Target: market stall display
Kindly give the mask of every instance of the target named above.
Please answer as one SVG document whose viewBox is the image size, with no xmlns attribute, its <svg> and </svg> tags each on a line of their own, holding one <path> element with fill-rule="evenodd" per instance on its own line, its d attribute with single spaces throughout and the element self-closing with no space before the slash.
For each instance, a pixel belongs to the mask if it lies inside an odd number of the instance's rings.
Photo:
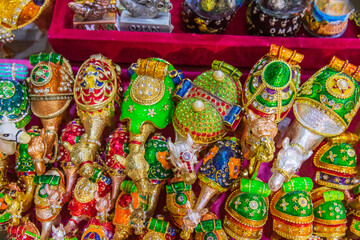
<svg viewBox="0 0 360 240">
<path fill-rule="evenodd" d="M 182 1 L 156 0 L 69 0 L 57 2 L 49 38 L 58 52 L 41 53 L 30 56 L 30 61 L 0 60 L 0 235 L 5 233 L 7 239 L 61 240 L 98 239 L 176 240 L 277 239 L 319 239 L 356 238 L 360 236 L 359 184 L 357 163 L 359 134 L 357 113 L 360 106 L 360 69 L 357 65 L 358 43 L 354 36 L 355 24 L 349 23 L 348 18 L 358 21 L 358 15 L 352 11 L 357 5 L 348 0 L 308 1 L 266 0 L 188 0 Z M 21 2 L 19 7 L 35 12 L 48 1 L 38 1 L 38 6 L 33 8 Z M 6 13 L 12 9 L 18 0 L 11 0 Z M 327 38 L 316 38 L 305 35 L 305 31 Z M 104 23 L 110 14 L 113 22 Z M 117 29 L 123 24 L 127 31 Z M 249 33 L 263 37 L 243 35 Z"/>
</svg>

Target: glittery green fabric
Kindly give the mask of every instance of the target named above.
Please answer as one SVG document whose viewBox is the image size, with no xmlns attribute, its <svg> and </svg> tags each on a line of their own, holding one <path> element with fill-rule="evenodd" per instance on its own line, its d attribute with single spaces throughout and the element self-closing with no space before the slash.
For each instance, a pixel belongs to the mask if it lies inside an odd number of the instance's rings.
<svg viewBox="0 0 360 240">
<path fill-rule="evenodd" d="M 314 209 L 314 217 L 319 219 L 328 220 L 341 220 L 346 218 L 346 211 L 344 206 L 342 202 L 338 200 L 334 200 L 336 201 L 332 201 L 326 202 L 320 205 Z"/>
<path fill-rule="evenodd" d="M 316 104 L 319 109 L 331 117 L 337 116 L 345 122 L 342 125 L 347 128 L 357 111 L 359 106 L 357 106 L 360 96 L 359 86 L 355 79 L 344 74 L 345 73 L 340 73 L 330 68 L 326 68 L 319 71 L 307 81 L 302 86 L 295 101 L 297 102 L 303 100 L 310 100 Z M 348 81 L 347 86 L 342 83 L 341 79 Z M 328 89 L 326 86 L 327 81 L 331 85 Z M 331 80 L 334 76 L 336 80 Z M 337 80 L 337 83 L 332 83 Z"/>
<path fill-rule="evenodd" d="M 168 149 L 165 140 L 157 139 L 151 139 L 146 143 L 145 150 L 145 158 L 149 165 L 148 178 L 152 180 L 164 180 L 170 178 L 173 172 L 172 172 L 171 168 L 168 169 L 164 168 L 163 164 L 158 160 L 158 158 L 163 157 L 163 161 L 168 163 L 169 161 L 167 158 L 167 154 L 160 154 L 163 153 L 168 153 Z"/>
<path fill-rule="evenodd" d="M 291 77 L 291 69 L 283 62 L 279 61 L 275 61 L 270 63 L 265 67 L 264 72 L 264 78 L 263 80 L 272 87 L 280 88 L 285 86 L 289 81 Z"/>
<path fill-rule="evenodd" d="M 42 184 L 43 185 L 48 184 L 52 186 L 55 186 L 59 184 L 60 180 L 60 176 L 52 175 L 42 175 L 40 176 L 38 175 L 34 177 L 34 183 L 38 185 L 38 184 Z"/>
<path fill-rule="evenodd" d="M 213 76 L 214 70 L 210 70 L 203 73 L 194 79 L 194 83 L 201 88 L 210 93 L 231 104 L 238 104 L 237 99 L 237 92 L 236 94 L 237 87 L 234 81 L 227 75 L 225 75 L 225 77 L 223 81 L 219 81 L 215 80 Z"/>
<path fill-rule="evenodd" d="M 192 188 L 192 186 L 187 184 L 184 182 L 176 182 L 169 185 L 166 185 L 166 190 L 168 194 L 177 193 L 186 192 L 191 190 Z"/>
<path fill-rule="evenodd" d="M 332 190 L 330 190 L 323 193 L 323 198 L 325 202 L 338 200 L 340 201 L 344 200 L 344 193 L 340 191 Z"/>
<path fill-rule="evenodd" d="M 157 232 L 162 233 L 166 233 L 167 231 L 168 222 L 167 222 L 163 220 L 151 218 L 148 225 L 148 229 Z"/>
<path fill-rule="evenodd" d="M 204 101 L 205 107 L 204 111 L 197 112 L 193 109 L 192 105 L 198 99 L 194 98 L 188 98 L 181 101 L 176 108 L 176 119 L 180 121 L 181 124 L 183 124 L 184 128 L 188 128 L 190 132 L 195 131 L 201 133 L 205 133 L 209 134 L 222 130 L 222 117 L 213 106 L 209 103 Z"/>
<path fill-rule="evenodd" d="M 135 185 L 132 181 L 128 180 L 126 180 L 121 183 L 120 188 L 123 192 L 124 191 L 129 194 L 134 192 L 137 193 L 138 191 Z"/>
<path fill-rule="evenodd" d="M 130 121 L 130 132 L 134 134 L 139 134 L 141 125 L 145 122 L 150 122 L 160 129 L 164 128 L 171 122 L 174 109 L 174 103 L 172 99 L 172 94 L 175 89 L 175 85 L 172 79 L 167 75 L 164 81 L 165 92 L 164 95 L 160 101 L 154 104 L 150 105 L 144 105 L 137 103 L 131 98 L 130 93 L 134 82 L 138 75 L 135 72 L 131 77 L 131 81 L 127 90 L 124 95 L 124 100 L 121 107 L 122 112 L 120 117 L 120 121 L 127 119 Z M 168 72 L 174 70 L 174 66 L 170 65 L 168 67 Z"/>
<path fill-rule="evenodd" d="M 251 179 L 241 178 L 240 183 L 240 191 L 245 193 L 249 193 L 259 195 L 266 198 L 267 197 L 271 194 L 271 190 L 269 189 L 268 184 L 258 180 Z"/>
<path fill-rule="evenodd" d="M 300 217 L 306 217 L 311 216 L 313 212 L 312 203 L 311 199 L 308 193 L 304 191 L 293 191 L 295 192 L 290 192 L 283 195 L 275 205 L 275 209 L 281 212 L 291 216 Z"/>
<path fill-rule="evenodd" d="M 339 166 L 354 167 L 356 167 L 356 155 L 355 151 L 351 145 L 347 143 L 340 143 L 342 144 L 337 144 L 333 145 L 324 153 L 320 159 L 321 162 L 327 163 Z"/>
<path fill-rule="evenodd" d="M 282 189 L 285 193 L 289 192 L 298 191 L 311 191 L 311 190 L 313 187 L 313 182 L 311 178 L 307 177 L 294 177 L 289 181 L 283 184 Z"/>
<path fill-rule="evenodd" d="M 96 183 L 100 177 L 104 176 L 102 170 L 99 168 L 94 168 L 94 173 L 92 177 L 88 179 L 92 182 L 95 183 Z"/>
<path fill-rule="evenodd" d="M 195 230 L 197 233 L 204 232 L 209 232 L 213 231 L 220 230 L 222 229 L 221 220 L 219 219 L 212 219 L 208 220 L 202 221 L 196 226 Z M 207 239 L 209 238 L 204 238 Z"/>
<path fill-rule="evenodd" d="M 43 53 L 39 54 L 35 54 L 30 56 L 29 61 L 32 66 L 34 66 L 40 62 L 53 62 L 51 63 L 62 65 L 63 63 L 63 59 L 62 55 L 55 53 Z"/>
<path fill-rule="evenodd" d="M 232 209 L 241 216 L 251 220 L 259 221 L 265 219 L 267 216 L 267 208 L 266 203 L 264 198 L 259 195 L 255 194 L 247 193 L 241 193 L 230 201 L 229 204 L 230 208 Z"/>
</svg>

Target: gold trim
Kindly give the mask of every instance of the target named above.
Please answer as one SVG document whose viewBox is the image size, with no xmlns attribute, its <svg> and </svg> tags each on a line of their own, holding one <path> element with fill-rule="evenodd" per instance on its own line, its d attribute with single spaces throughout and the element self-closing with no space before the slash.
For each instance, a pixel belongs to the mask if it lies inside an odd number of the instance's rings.
<svg viewBox="0 0 360 240">
<path fill-rule="evenodd" d="M 41 61 L 41 62 L 35 65 L 30 74 L 30 78 L 31 84 L 37 87 L 42 87 L 46 85 L 52 80 L 53 76 L 54 76 L 52 66 L 51 68 L 50 62 L 47 62 L 47 65 L 45 62 Z M 41 67 L 42 66 L 43 66 L 47 67 L 49 71 L 49 76 L 43 80 L 45 81 L 40 83 L 38 82 L 37 82 L 32 78 L 35 76 L 35 72 L 34 71 Z M 51 58 L 51 54 L 53 53 L 50 53 L 49 59 Z"/>
<path fill-rule="evenodd" d="M 150 240 L 154 239 L 159 240 L 166 240 L 166 236 L 165 238 L 166 232 L 165 234 L 157 232 L 155 232 L 151 230 L 150 230 L 141 238 L 144 240 Z"/>
<path fill-rule="evenodd" d="M 335 220 L 325 220 L 317 218 L 314 218 L 314 224 L 317 223 L 324 225 L 327 225 L 331 227 L 331 225 L 337 225 L 346 224 L 347 222 L 346 217 L 345 219 Z M 314 208 L 315 210 L 315 207 Z"/>
<path fill-rule="evenodd" d="M 324 199 L 322 198 L 318 200 L 319 201 L 313 202 L 313 209 L 314 209 L 325 203 Z M 315 196 L 318 198 L 319 197 L 323 197 L 321 196 Z M 312 199 L 313 201 L 315 200 L 313 199 Z M 316 194 L 315 192 L 314 194 Z M 315 217 L 314 218 L 315 220 Z"/>
<path fill-rule="evenodd" d="M 344 73 L 342 73 L 346 76 L 341 76 L 342 72 L 340 72 L 338 73 L 333 75 L 327 79 L 325 83 L 325 87 L 328 93 L 333 96 L 339 99 L 346 99 L 352 96 L 355 90 L 355 86 L 353 82 L 352 82 L 350 77 Z M 331 81 L 337 78 L 342 78 L 340 77 L 346 78 L 347 82 L 350 81 L 351 88 L 350 93 L 346 94 L 345 96 L 332 91 L 330 84 Z"/>
<path fill-rule="evenodd" d="M 319 174 L 320 176 L 320 172 L 318 170 L 316 173 L 316 181 L 319 185 L 323 185 L 324 186 L 333 188 L 343 190 L 349 190 L 353 188 L 356 184 L 348 185 L 343 185 L 339 184 L 331 183 L 321 180 Z"/>
<path fill-rule="evenodd" d="M 290 181 L 291 178 L 287 171 L 283 170 L 285 169 L 280 168 L 276 168 L 272 170 L 276 172 L 277 172 L 283 176 L 285 177 L 285 182 L 286 182 Z M 278 159 L 274 160 L 277 161 L 277 160 Z"/>
<path fill-rule="evenodd" d="M 271 214 L 283 220 L 291 223 L 300 224 L 308 224 L 314 221 L 314 216 L 313 214 L 307 217 L 303 217 L 293 216 L 283 213 L 275 209 L 275 206 L 281 197 L 285 195 L 283 191 L 279 189 L 278 193 L 277 191 L 271 201 L 270 206 L 270 210 Z"/>
<path fill-rule="evenodd" d="M 225 232 L 233 238 L 237 240 L 245 240 L 252 239 L 257 240 L 261 239 L 261 238 L 263 234 L 263 228 L 262 228 L 257 231 L 255 231 L 249 230 L 242 227 L 240 227 L 234 223 L 226 216 L 225 217 L 223 223 L 223 228 Z M 257 238 L 251 238 L 251 236 L 253 236 L 254 231 L 255 232 L 258 234 L 256 235 L 261 235 Z"/>
<path fill-rule="evenodd" d="M 315 230 L 316 224 L 314 221 L 314 227 L 313 225 L 314 231 L 314 235 L 318 236 L 319 237 L 324 237 L 328 238 L 335 237 L 342 237 L 346 235 L 347 226 L 346 225 L 333 227 L 334 226 L 326 226 L 327 227 L 326 228 L 330 228 L 329 231 L 325 231 L 331 233 L 318 232 Z M 322 225 L 318 228 L 322 229 L 325 228 L 326 227 Z M 343 232 L 339 232 L 340 231 L 338 230 L 342 231 Z M 335 231 L 339 231 L 337 232 L 333 232 Z"/>
<path fill-rule="evenodd" d="M 231 209 L 229 205 L 230 201 L 231 200 L 238 195 L 247 194 L 242 192 L 241 192 L 239 188 L 238 188 L 230 194 L 226 201 L 225 206 L 225 210 L 232 218 L 236 220 L 240 223 L 246 226 L 255 228 L 262 227 L 266 224 L 268 218 L 269 208 L 269 202 L 268 198 L 264 198 L 265 200 L 267 213 L 266 211 L 266 217 L 262 220 L 252 220 L 244 217 L 235 212 L 233 209 Z"/>
<path fill-rule="evenodd" d="M 79 180 L 78 181 L 73 191 L 74 197 L 74 199 L 80 203 L 87 203 L 95 199 L 95 192 L 98 191 L 98 184 L 96 183 L 91 182 L 90 180 L 84 177 Z M 84 193 L 81 187 L 79 186 L 84 186 L 88 185 L 85 183 L 90 183 L 94 188 L 95 189 L 90 189 L 91 192 L 86 195 Z M 87 186 L 90 187 L 92 186 Z"/>
<path fill-rule="evenodd" d="M 354 224 L 355 226 L 355 222 L 360 222 L 358 220 L 354 219 L 353 219 L 350 226 L 350 231 L 355 234 L 359 236 L 360 236 L 360 231 L 355 229 Z"/>
<path fill-rule="evenodd" d="M 4 28 L 12 30 L 16 30 L 18 29 L 26 26 L 38 19 L 38 18 L 42 13 L 47 6 L 49 4 L 50 0 L 45 0 L 44 4 L 40 7 L 39 11 L 34 17 L 32 20 L 28 21 L 25 23 L 21 25 L 17 25 L 14 27 L 10 28 L 4 27 Z M 0 24 L 0 26 L 4 26 L 2 25 Z"/>
<path fill-rule="evenodd" d="M 337 123 L 341 124 L 345 129 L 348 127 L 348 126 L 344 120 L 336 113 L 331 109 L 323 105 L 326 105 L 313 99 L 302 97 L 295 99 L 295 103 L 302 103 L 307 104 L 314 108 L 316 108 L 324 113 L 333 120 Z M 340 134 L 335 134 L 335 136 L 338 135 Z M 295 113 L 293 114 L 297 115 L 297 111 L 296 114 Z M 316 131 L 315 129 L 314 131 Z"/>
<path fill-rule="evenodd" d="M 306 152 L 305 148 L 299 144 L 298 143 L 294 143 L 289 145 L 292 147 L 295 147 L 296 146 L 301 149 L 302 153 L 305 154 Z"/>
<path fill-rule="evenodd" d="M 274 45 L 276 44 L 271 44 L 269 51 L 269 52 L 267 55 L 272 58 L 277 58 L 282 59 L 288 62 L 293 65 L 296 64 L 300 64 L 302 61 L 304 57 L 304 55 L 300 53 L 299 53 L 295 50 L 288 49 L 282 46 Z"/>
<path fill-rule="evenodd" d="M 244 104 L 243 108 L 246 109 L 247 109 L 249 105 L 253 103 L 253 102 L 256 98 L 258 95 L 259 94 L 265 89 L 266 86 L 263 82 L 251 96 L 248 100 L 247 98 L 247 102 L 248 103 Z M 249 76 L 250 78 L 250 75 Z"/>
<path fill-rule="evenodd" d="M 150 59 L 152 58 L 143 59 L 139 58 L 137 61 L 135 71 L 137 75 L 145 75 L 163 80 L 165 80 L 166 77 L 168 73 L 168 70 L 170 63 L 166 61 L 164 62 L 158 60 L 164 60 L 162 59 Z M 158 64 L 159 65 L 161 66 L 159 68 Z"/>
<path fill-rule="evenodd" d="M 274 219 L 273 226 L 273 231 L 274 231 L 279 235 L 287 239 L 301 240 L 305 240 L 310 238 L 313 233 L 313 228 L 312 224 L 309 224 L 309 226 L 307 228 L 294 226 L 290 226 L 285 223 L 281 222 L 281 226 L 282 227 L 278 228 L 278 220 Z M 299 236 L 301 230 L 304 230 L 302 229 L 307 229 L 309 233 L 308 235 L 304 236 Z M 285 229 L 281 229 L 283 226 L 287 228 Z M 287 230 L 287 232 L 282 231 L 284 230 Z"/>
<path fill-rule="evenodd" d="M 333 56 L 328 66 L 336 71 L 341 72 L 342 72 L 347 75 L 352 77 L 356 79 L 355 80 L 359 81 L 359 76 L 357 75 L 358 71 L 358 67 L 348 62 L 350 61 L 347 60 L 345 61 L 335 56 Z"/>
<path fill-rule="evenodd" d="M 319 194 L 320 195 L 315 197 L 318 198 L 322 197 L 322 193 L 328 190 L 330 190 L 330 188 L 324 187 L 318 187 L 320 188 L 313 189 L 311 193 L 311 197 L 314 198 L 316 193 L 317 194 L 319 193 L 317 192 L 323 191 Z"/>
<path fill-rule="evenodd" d="M 311 132 L 318 135 L 325 137 L 333 137 L 339 135 L 338 133 L 334 134 L 330 134 L 324 133 L 319 132 L 314 129 L 311 128 L 303 123 L 302 122 L 297 114 L 297 113 L 294 109 L 293 111 L 294 115 L 297 121 L 298 122 L 305 128 Z M 296 104 L 296 99 L 295 102 Z M 346 127 L 344 130 L 345 131 Z"/>
<path fill-rule="evenodd" d="M 360 139 L 360 136 L 357 135 L 353 133 L 349 132 L 345 132 L 335 137 L 330 138 L 327 140 L 333 144 L 339 144 L 346 143 L 352 146 L 352 147 L 357 144 L 357 143 Z"/>
<path fill-rule="evenodd" d="M 225 188 L 220 185 L 207 177 L 201 173 L 198 174 L 198 179 L 205 184 L 211 188 L 212 188 L 220 192 L 221 193 L 225 192 L 229 189 L 227 188 Z"/>
<path fill-rule="evenodd" d="M 164 80 L 150 76 L 146 75 L 138 75 L 134 81 L 132 82 L 132 86 L 130 90 L 130 98 L 136 103 L 142 105 L 150 106 L 155 104 L 159 102 L 163 97 L 165 93 L 165 87 Z M 150 84 L 153 89 L 151 90 L 152 95 L 148 95 L 146 92 L 149 92 L 149 86 Z M 140 91 L 147 91 L 142 93 L 140 95 Z M 155 89 L 159 89 L 156 93 Z M 145 84 L 145 87 L 140 86 Z M 136 86 L 134 85 L 139 85 L 140 87 Z M 148 83 L 150 82 L 151 84 Z"/>
<path fill-rule="evenodd" d="M 327 163 L 321 162 L 320 159 L 323 154 L 333 146 L 334 145 L 329 142 L 328 142 L 320 148 L 316 153 L 313 160 L 315 166 L 319 168 L 336 172 L 350 174 L 357 174 L 357 172 L 356 167 L 339 166 Z"/>
<path fill-rule="evenodd" d="M 48 100 L 46 101 L 57 100 L 72 100 L 73 98 L 73 93 L 65 93 L 57 94 L 53 93 L 55 94 L 42 95 L 34 94 L 29 94 L 29 96 L 30 100 L 35 101 Z"/>
<path fill-rule="evenodd" d="M 282 90 L 279 94 L 278 92 L 276 93 L 277 103 L 276 110 L 277 114 L 276 119 L 279 119 L 277 120 L 281 119 L 282 107 Z M 296 92 L 295 90 L 295 96 L 293 97 L 296 97 Z M 290 84 L 290 88 L 291 90 L 291 86 Z M 291 73 L 292 75 L 292 72 Z M 291 82 L 291 79 L 290 80 Z"/>
<path fill-rule="evenodd" d="M 43 119 L 50 119 L 56 117 L 60 115 L 64 112 L 66 111 L 66 110 L 69 106 L 71 102 L 71 100 L 68 100 L 64 106 L 62 108 L 55 112 L 47 115 L 41 115 L 37 113 L 32 109 L 32 113 L 37 117 Z"/>
<path fill-rule="evenodd" d="M 77 106 L 80 110 L 87 111 L 94 111 L 105 108 L 108 105 L 113 101 L 117 93 L 117 81 L 116 76 L 118 75 L 115 70 L 115 67 L 112 61 L 112 60 L 109 59 L 100 54 L 96 54 L 98 55 L 93 55 L 82 64 L 79 69 L 78 74 L 79 74 L 84 67 L 85 66 L 89 66 L 89 61 L 93 59 L 97 60 L 98 61 L 105 62 L 109 67 L 112 73 L 113 79 L 111 79 L 114 85 L 112 91 L 108 97 L 109 98 L 105 101 L 94 105 L 89 105 L 83 104 L 78 101 L 75 89 L 76 89 L 79 81 L 77 74 L 74 81 L 74 83 L 73 92 L 75 101 Z"/>
<path fill-rule="evenodd" d="M 277 101 L 277 107 L 268 107 L 260 103 L 258 103 L 265 107 L 263 111 L 255 107 L 258 111 L 263 112 L 268 115 L 273 114 L 273 110 L 275 110 L 277 116 L 275 122 L 277 123 L 282 121 L 281 114 L 289 110 L 294 103 L 294 99 L 296 98 L 297 94 L 297 89 L 295 85 L 295 80 L 292 76 L 292 71 L 296 72 L 296 68 L 300 66 L 296 65 L 292 65 L 292 66 L 288 63 L 282 60 L 276 59 L 266 58 L 262 57 L 255 65 L 259 65 L 261 61 L 267 61 L 264 66 L 260 69 L 254 73 L 254 66 L 252 69 L 245 82 L 245 87 L 250 95 L 246 96 L 246 92 L 242 98 L 241 96 L 243 105 L 245 110 L 247 110 L 248 106 L 252 104 L 256 98 L 265 88 L 269 88 L 275 90 L 276 92 L 274 99 L 268 101 Z M 267 65 L 275 61 L 279 61 L 285 63 L 289 67 L 291 75 L 290 79 L 286 85 L 282 87 L 273 87 L 266 83 L 266 82 L 263 78 L 264 71 Z M 282 106 L 282 90 L 289 86 L 290 86 L 290 90 L 294 93 L 293 99 L 286 106 Z M 261 76 L 262 82 L 258 88 L 253 87 L 257 90 L 252 94 L 250 92 L 250 87 L 249 87 L 251 77 L 254 81 L 254 78 L 260 75 Z M 265 112 L 265 109 L 269 109 L 269 113 Z M 284 112 L 283 107 L 288 106 Z M 288 100 L 292 94 L 289 94 Z"/>
</svg>

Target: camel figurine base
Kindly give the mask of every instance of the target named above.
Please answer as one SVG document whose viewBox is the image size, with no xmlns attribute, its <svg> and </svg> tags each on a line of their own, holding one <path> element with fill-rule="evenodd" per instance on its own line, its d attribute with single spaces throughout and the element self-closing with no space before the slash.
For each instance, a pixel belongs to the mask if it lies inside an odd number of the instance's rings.
<svg viewBox="0 0 360 240">
<path fill-rule="evenodd" d="M 73 28 L 75 29 L 90 30 L 102 30 L 119 31 L 120 27 L 119 26 L 119 15 L 116 13 L 106 13 L 101 20 L 86 20 L 81 16 L 77 14 L 74 15 L 73 22 Z"/>
<path fill-rule="evenodd" d="M 123 10 L 121 14 L 120 23 L 120 31 L 144 32 L 164 32 L 171 33 L 174 27 L 171 24 L 171 15 L 170 13 L 166 13 L 160 12 L 158 17 L 153 19 L 144 19 L 136 18 L 131 15 L 129 11 L 125 10 Z"/>
</svg>

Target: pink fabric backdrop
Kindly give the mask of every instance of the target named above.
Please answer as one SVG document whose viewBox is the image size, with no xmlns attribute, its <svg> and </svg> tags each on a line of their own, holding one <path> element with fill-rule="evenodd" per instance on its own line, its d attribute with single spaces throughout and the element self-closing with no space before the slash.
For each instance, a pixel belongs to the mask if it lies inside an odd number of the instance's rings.
<svg viewBox="0 0 360 240">
<path fill-rule="evenodd" d="M 128 64 L 135 61 L 139 58 L 146 58 L 150 56 L 163 58 L 176 65 L 197 66 L 209 66 L 214 59 L 223 60 L 235 66 L 242 68 L 250 68 L 268 50 L 271 43 L 282 45 L 307 55 L 302 65 L 306 69 L 317 69 L 327 64 L 329 59 L 334 55 L 343 58 L 350 58 L 354 64 L 360 64 L 360 40 L 355 37 L 360 31 L 352 22 L 342 38 L 336 39 L 322 39 L 310 37 L 301 31 L 295 38 L 277 37 L 266 37 L 248 36 L 245 24 L 245 14 L 246 6 L 242 6 L 227 30 L 224 34 L 216 35 L 187 33 L 180 18 L 180 10 L 181 0 L 172 0 L 174 7 L 171 11 L 172 23 L 175 27 L 173 33 L 146 33 L 140 32 L 96 31 L 76 30 L 72 29 L 72 12 L 67 6 L 68 0 L 56 1 L 52 24 L 49 33 L 49 40 L 55 51 L 60 53 L 70 60 L 80 62 L 85 60 L 91 54 L 100 52 L 117 62 Z"/>
</svg>

